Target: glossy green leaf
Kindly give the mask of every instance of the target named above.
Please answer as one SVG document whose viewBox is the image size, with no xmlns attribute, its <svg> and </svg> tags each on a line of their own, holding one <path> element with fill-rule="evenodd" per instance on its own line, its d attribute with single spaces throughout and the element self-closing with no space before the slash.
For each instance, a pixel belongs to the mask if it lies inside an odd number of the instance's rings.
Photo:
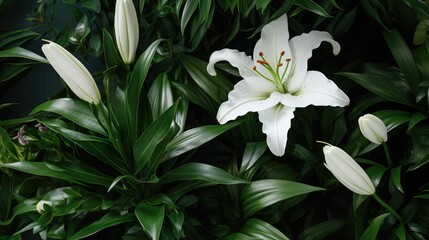
<svg viewBox="0 0 429 240">
<path fill-rule="evenodd" d="M 401 125 L 406 123 L 410 121 L 411 117 L 411 113 L 405 111 L 397 110 L 381 110 L 383 111 L 374 112 L 373 114 L 382 120 L 386 126 L 388 131 L 390 131 Z"/>
<path fill-rule="evenodd" d="M 163 205 L 157 206 L 153 206 L 144 201 L 139 203 L 135 210 L 135 214 L 137 218 L 144 230 L 152 239 L 157 240 L 160 238 L 161 230 L 163 226 L 164 217 L 165 211 Z"/>
<path fill-rule="evenodd" d="M 54 168 L 63 172 L 74 179 L 81 181 L 84 183 L 99 185 L 106 187 L 110 186 L 110 185 L 113 180 L 114 179 L 102 173 L 97 169 L 83 162 L 68 162 L 70 163 L 54 164 L 50 165 L 56 167 Z"/>
<path fill-rule="evenodd" d="M 20 47 L 15 47 L 13 48 L 8 49 L 1 51 L 0 52 L 0 58 L 22 58 L 31 60 L 42 63 L 49 63 L 48 60 L 36 54 L 35 53 Z"/>
<path fill-rule="evenodd" d="M 359 240 L 375 240 L 377 236 L 379 229 L 385 218 L 391 214 L 389 213 L 385 213 L 376 217 L 371 221 L 369 226 L 368 227 L 363 233 L 360 237 Z"/>
<path fill-rule="evenodd" d="M 32 67 L 28 64 L 4 64 L 0 70 L 0 83 L 3 82 L 7 81 L 17 76 L 25 71 Z"/>
<path fill-rule="evenodd" d="M 324 17 L 333 17 L 325 11 L 325 9 L 318 4 L 312 0 L 293 0 L 293 3 L 307 10 Z"/>
<path fill-rule="evenodd" d="M 142 121 L 141 112 L 143 112 L 140 108 L 145 107 L 143 103 L 141 103 L 142 99 L 141 98 L 143 89 L 143 85 L 146 79 L 147 74 L 151 65 L 156 50 L 159 44 L 163 40 L 156 40 L 143 52 L 139 58 L 136 63 L 128 86 L 126 90 L 127 106 L 127 110 L 129 122 L 129 133 L 132 140 L 137 139 L 139 132 L 139 127 L 143 124 L 139 121 Z"/>
<path fill-rule="evenodd" d="M 172 82 L 173 85 L 179 92 L 193 103 L 203 108 L 209 113 L 214 116 L 216 115 L 218 109 L 218 105 L 213 102 L 210 98 L 203 90 L 196 86 L 189 84 L 183 84 Z"/>
<path fill-rule="evenodd" d="M 84 0 L 82 3 L 82 7 L 83 7 L 97 13 L 100 13 L 101 5 L 100 0 Z"/>
<path fill-rule="evenodd" d="M 166 73 L 161 73 L 155 80 L 152 84 L 149 90 L 148 94 L 148 98 L 150 102 L 152 111 L 152 115 L 154 119 L 158 118 L 162 113 L 172 106 L 174 102 L 172 90 L 170 82 Z"/>
<path fill-rule="evenodd" d="M 128 171 L 123 162 L 123 160 L 119 158 L 113 147 L 108 140 L 98 137 L 91 135 L 87 135 L 70 129 L 65 122 L 59 119 L 47 120 L 49 119 L 39 120 L 39 121 L 50 129 L 68 139 L 72 141 L 92 155 L 97 157 L 99 161 L 103 162 L 113 167 L 118 171 L 124 175 L 128 175 Z"/>
<path fill-rule="evenodd" d="M 415 106 L 412 100 L 411 95 L 399 88 L 392 84 L 391 80 L 384 76 L 377 75 L 373 74 L 357 73 L 352 73 L 342 72 L 337 74 L 348 78 L 370 91 L 378 95 L 394 102 L 400 103 L 409 106 L 413 107 Z"/>
<path fill-rule="evenodd" d="M 105 29 L 103 29 L 103 46 L 104 56 L 107 67 L 111 67 L 116 66 L 122 64 L 122 61 L 118 54 L 118 51 L 115 44 L 113 39 L 109 32 Z"/>
<path fill-rule="evenodd" d="M 405 41 L 398 30 L 394 30 L 390 32 L 383 32 L 384 37 L 397 63 L 404 75 L 404 76 L 408 83 L 413 93 L 417 95 L 418 86 L 421 81 L 420 75 L 418 71 L 417 66 L 415 62 L 412 54 Z"/>
<path fill-rule="evenodd" d="M 405 228 L 403 224 L 400 224 L 398 228 L 395 231 L 395 233 L 399 240 L 406 240 L 406 233 Z"/>
<path fill-rule="evenodd" d="M 267 179 L 256 181 L 244 187 L 241 195 L 243 210 L 244 217 L 247 218 L 253 215 L 264 208 L 278 202 L 297 196 L 309 193 L 311 192 L 325 190 L 322 188 L 316 187 L 297 182 L 284 180 Z"/>
<path fill-rule="evenodd" d="M 28 29 L 18 29 L 20 30 L 8 31 L 1 34 L 0 35 L 0 40 L 1 38 L 0 44 L 0 48 L 9 48 L 18 47 L 30 40 L 37 38 L 41 34 L 32 31 Z"/>
<path fill-rule="evenodd" d="M 167 173 L 161 178 L 161 182 L 166 183 L 178 181 L 194 181 L 198 180 L 205 181 L 215 184 L 231 185 L 238 184 L 244 184 L 249 182 L 234 176 L 223 170 L 217 167 L 212 166 L 207 164 L 199 163 L 187 163 L 176 168 L 172 170 Z"/>
<path fill-rule="evenodd" d="M 11 209 L 13 197 L 14 179 L 14 177 L 6 174 L 0 174 L 1 181 L 0 184 L 0 192 L 2 193 L 0 196 L 0 210 L 2 213 L 0 216 L 0 221 L 5 220 L 6 220 L 11 216 L 9 216 Z"/>
<path fill-rule="evenodd" d="M 156 148 L 167 136 L 169 132 L 171 124 L 172 124 L 175 117 L 175 114 L 177 109 L 178 101 L 166 111 L 147 128 L 139 138 L 133 147 L 134 156 L 135 162 L 135 172 L 137 173 L 141 171 L 145 165 L 150 162 Z"/>
<path fill-rule="evenodd" d="M 124 215 L 106 215 L 101 218 L 98 220 L 88 225 L 77 232 L 68 239 L 71 240 L 76 240 L 85 238 L 90 236 L 104 229 L 112 227 L 118 225 L 135 221 L 135 218 L 133 214 L 126 214 Z"/>
<path fill-rule="evenodd" d="M 391 169 L 391 178 L 394 185 L 400 192 L 404 193 L 404 191 L 401 184 L 401 172 L 402 166 L 398 166 Z"/>
<path fill-rule="evenodd" d="M 246 145 L 243 155 L 242 164 L 241 162 L 240 172 L 244 172 L 251 168 L 257 161 L 267 149 L 267 146 L 265 142 L 248 142 Z"/>
<path fill-rule="evenodd" d="M 183 8 L 180 24 L 180 26 L 182 35 L 184 35 L 185 29 L 188 23 L 195 11 L 199 3 L 199 0 L 189 0 L 185 2 L 184 10 Z"/>
<path fill-rule="evenodd" d="M 170 211 L 172 212 L 168 213 L 168 217 L 173 226 L 173 232 L 176 239 L 178 239 L 182 237 L 184 237 L 182 231 L 183 233 L 183 226 L 185 218 L 184 213 L 181 211 Z"/>
<path fill-rule="evenodd" d="M 344 220 L 334 219 L 323 222 L 317 224 L 307 228 L 302 232 L 299 238 L 299 239 L 308 240 L 319 240 L 327 238 L 328 236 L 344 227 Z"/>
<path fill-rule="evenodd" d="M 370 16 L 377 22 L 386 30 L 389 30 L 389 28 L 385 25 L 383 21 L 381 20 L 380 15 L 377 11 L 377 7 L 383 12 L 385 13 L 386 12 L 384 7 L 382 6 L 376 6 L 379 4 L 383 4 L 381 2 L 366 0 L 361 0 L 360 2 L 362 7 L 366 12 L 369 16 Z"/>
<path fill-rule="evenodd" d="M 63 169 L 58 169 L 53 165 L 48 163 L 40 162 L 16 162 L 12 163 L 0 164 L 0 167 L 12 169 L 29 174 L 59 179 L 78 184 L 85 184 L 80 181 L 71 177 L 65 172 L 61 171 Z"/>
<path fill-rule="evenodd" d="M 9 217 L 9 219 L 1 220 L 0 221 L 0 226 L 6 226 L 12 223 L 14 219 L 18 216 L 22 214 L 27 214 L 31 212 L 35 212 L 36 211 L 35 204 L 39 201 L 35 200 L 29 200 L 23 202 L 15 205 L 13 208 Z"/>
<path fill-rule="evenodd" d="M 188 73 L 198 86 L 206 92 L 215 102 L 219 104 L 226 100 L 229 92 L 233 87 L 230 81 L 229 81 L 219 73 L 218 73 L 216 77 L 210 76 L 207 72 L 206 68 L 208 63 L 194 57 L 188 55 L 182 54 L 180 56 L 180 60 Z"/>
<path fill-rule="evenodd" d="M 208 20 L 211 7 L 211 5 L 212 1 L 199 1 L 199 12 L 200 14 L 206 22 Z"/>
<path fill-rule="evenodd" d="M 287 237 L 281 232 L 273 226 L 270 224 L 262 220 L 254 218 L 250 218 L 252 219 L 248 219 L 241 229 L 240 232 L 248 236 L 252 239 L 256 239 L 277 240 L 281 239 L 284 240 L 288 240 L 289 238 Z M 230 239 L 242 239 L 240 238 L 227 238 Z"/>
<path fill-rule="evenodd" d="M 80 126 L 101 134 L 106 135 L 104 130 L 94 115 L 92 110 L 89 105 L 85 102 L 80 100 L 68 98 L 61 98 L 44 102 L 35 108 L 30 112 L 30 115 L 34 115 L 41 112 L 50 112 L 58 114 L 67 119 L 79 125 Z"/>
<path fill-rule="evenodd" d="M 426 119 L 429 118 L 429 116 L 418 112 L 414 113 L 409 122 L 407 132 L 411 131 L 417 124 Z"/>
<path fill-rule="evenodd" d="M 420 45 L 425 43 L 427 38 L 427 33 L 429 30 L 429 19 L 423 19 L 417 24 L 414 35 L 413 40 L 414 45 Z"/>
<path fill-rule="evenodd" d="M 166 149 L 166 153 L 163 160 L 166 160 L 180 155 L 191 150 L 193 150 L 223 133 L 240 124 L 240 122 L 233 122 L 222 125 L 211 125 L 194 128 L 186 131 L 178 135 L 169 142 Z"/>
</svg>

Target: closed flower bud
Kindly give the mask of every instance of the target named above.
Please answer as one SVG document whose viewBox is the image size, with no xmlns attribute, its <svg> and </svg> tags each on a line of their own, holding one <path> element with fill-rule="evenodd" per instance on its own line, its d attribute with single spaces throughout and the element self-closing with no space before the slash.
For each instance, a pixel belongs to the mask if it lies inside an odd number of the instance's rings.
<svg viewBox="0 0 429 240">
<path fill-rule="evenodd" d="M 341 149 L 337 147 L 330 145 L 326 145 L 323 149 L 324 156 L 326 161 L 325 165 L 332 173 L 343 185 L 355 193 L 362 195 L 373 195 L 375 192 L 375 188 L 369 177 L 366 173 L 351 156 Z"/>
<path fill-rule="evenodd" d="M 43 214 L 45 211 L 45 205 L 47 205 L 51 207 L 52 207 L 53 203 L 51 201 L 41 200 L 36 204 L 36 208 L 37 212 L 40 212 L 38 213 Z"/>
<path fill-rule="evenodd" d="M 93 78 L 90 73 L 82 63 L 75 57 L 69 52 L 61 46 L 53 42 L 49 41 L 47 42 L 49 43 L 42 46 L 42 50 L 49 62 L 55 70 L 61 77 L 71 90 L 81 99 L 90 103 L 99 104 L 101 101 L 100 93 L 98 88 Z"/>
<path fill-rule="evenodd" d="M 382 144 L 382 143 L 387 141 L 388 138 L 387 133 L 387 129 L 385 125 L 382 120 L 375 116 L 371 114 L 367 114 L 365 115 L 360 117 L 358 121 L 359 127 L 361 132 L 365 138 L 366 138 L 373 143 L 378 144 Z"/>
<path fill-rule="evenodd" d="M 135 8 L 132 0 L 117 0 L 115 8 L 114 27 L 117 46 L 124 63 L 129 64 L 133 62 L 135 57 L 137 47 L 139 38 L 139 26 Z"/>
</svg>

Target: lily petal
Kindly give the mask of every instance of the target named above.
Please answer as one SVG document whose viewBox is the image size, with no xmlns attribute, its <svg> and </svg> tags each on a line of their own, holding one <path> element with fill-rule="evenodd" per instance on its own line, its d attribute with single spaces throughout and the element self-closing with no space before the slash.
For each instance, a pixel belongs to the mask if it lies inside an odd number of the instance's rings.
<svg viewBox="0 0 429 240">
<path fill-rule="evenodd" d="M 287 137 L 288 131 L 291 125 L 291 120 L 294 116 L 294 112 L 295 108 L 279 104 L 275 106 L 262 111 L 258 111 L 259 119 L 263 125 L 262 131 L 267 135 L 267 144 L 271 152 L 277 156 L 282 156 L 284 155 L 287 142 Z"/>
<path fill-rule="evenodd" d="M 288 20 L 286 14 L 279 18 L 269 23 L 263 27 L 261 33 L 261 37 L 258 41 L 255 46 L 253 55 L 254 61 L 261 58 L 258 54 L 263 53 L 266 60 L 272 66 L 277 66 L 280 54 L 283 50 L 285 54 L 282 59 L 291 58 L 292 56 L 291 50 L 289 46 L 289 37 Z M 260 68 L 260 72 L 264 75 L 268 75 L 264 68 Z M 285 63 L 278 71 L 283 72 L 285 67 Z"/>
<path fill-rule="evenodd" d="M 228 97 L 228 101 L 221 104 L 218 111 L 217 116 L 219 123 L 223 124 L 227 122 L 245 114 L 248 112 L 255 112 L 263 110 L 272 107 L 279 103 L 280 99 L 279 95 L 271 95 L 272 92 L 275 91 L 275 86 L 269 82 L 259 77 L 251 77 L 242 80 L 235 85 L 233 90 L 229 93 Z"/>
<path fill-rule="evenodd" d="M 297 107 L 305 107 L 309 105 L 322 106 L 338 106 L 343 107 L 349 105 L 350 101 L 349 97 L 331 80 L 330 80 L 322 73 L 318 71 L 308 71 L 307 74 L 297 95 L 284 95 L 282 98 L 281 103 L 288 106 Z"/>
<path fill-rule="evenodd" d="M 312 31 L 309 33 L 305 33 L 298 36 L 292 38 L 289 42 L 292 53 L 292 75 L 289 81 L 288 86 L 288 91 L 295 91 L 299 89 L 306 75 L 308 67 L 307 59 L 311 58 L 313 49 L 318 48 L 323 41 L 329 42 L 333 48 L 333 54 L 336 55 L 340 52 L 340 46 L 338 42 L 336 42 L 328 32 L 316 31 Z"/>
<path fill-rule="evenodd" d="M 222 50 L 216 51 L 211 54 L 207 67 L 207 71 L 210 75 L 215 76 L 216 74 L 214 67 L 215 64 L 220 61 L 227 61 L 234 67 L 238 68 L 240 76 L 244 78 L 253 76 L 257 76 L 256 75 L 252 68 L 254 64 L 250 56 L 248 56 L 243 52 L 239 52 L 238 50 L 228 49 L 224 49 Z"/>
</svg>

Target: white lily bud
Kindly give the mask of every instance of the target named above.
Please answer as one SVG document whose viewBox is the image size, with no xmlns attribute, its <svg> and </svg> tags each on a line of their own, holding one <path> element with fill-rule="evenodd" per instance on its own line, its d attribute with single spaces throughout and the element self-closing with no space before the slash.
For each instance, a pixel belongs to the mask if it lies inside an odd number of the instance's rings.
<svg viewBox="0 0 429 240">
<path fill-rule="evenodd" d="M 359 126 L 360 130 L 364 137 L 368 139 L 370 141 L 376 144 L 382 144 L 382 143 L 387 141 L 388 138 L 387 133 L 387 129 L 385 125 L 382 120 L 375 116 L 371 114 L 364 114 L 366 115 L 360 117 L 358 121 Z"/>
<path fill-rule="evenodd" d="M 139 38 L 139 26 L 136 11 L 132 0 L 117 0 L 115 8 L 114 27 L 117 46 L 120 54 L 125 64 L 131 64 L 134 60 Z"/>
<path fill-rule="evenodd" d="M 339 181 L 346 187 L 352 191 L 358 194 L 363 195 L 373 195 L 375 192 L 375 188 L 369 177 L 366 173 L 353 158 L 340 148 L 330 145 L 323 146 L 323 150 L 326 162 L 325 165 Z"/>
<path fill-rule="evenodd" d="M 71 90 L 81 99 L 90 103 L 99 104 L 101 101 L 100 93 L 98 88 L 93 78 L 90 73 L 82 63 L 75 57 L 69 52 L 61 46 L 53 42 L 49 41 L 47 42 L 49 43 L 42 46 L 42 50 L 49 62 L 55 70 L 61 77 Z"/>
<path fill-rule="evenodd" d="M 53 204 L 51 201 L 41 200 L 36 204 L 36 208 L 37 212 L 40 212 L 38 213 L 43 214 L 45 211 L 45 207 L 43 206 L 47 205 L 51 206 L 52 208 Z"/>
</svg>

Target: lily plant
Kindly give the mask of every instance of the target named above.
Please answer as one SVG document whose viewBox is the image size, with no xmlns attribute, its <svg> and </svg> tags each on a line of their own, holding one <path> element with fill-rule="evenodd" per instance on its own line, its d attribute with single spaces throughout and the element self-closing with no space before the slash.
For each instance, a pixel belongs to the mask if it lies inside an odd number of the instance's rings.
<svg viewBox="0 0 429 240">
<path fill-rule="evenodd" d="M 261 37 L 256 43 L 253 54 L 253 58 L 238 50 L 228 49 L 219 50 L 212 53 L 207 68 L 209 74 L 215 76 L 216 72 L 213 66 L 220 61 L 227 61 L 238 70 L 243 79 L 236 84 L 228 96 L 228 100 L 220 105 L 217 115 L 217 119 L 221 125 L 249 112 L 257 112 L 262 125 L 262 130 L 267 136 L 267 144 L 271 152 L 278 156 L 284 155 L 287 142 L 287 136 L 296 108 L 302 108 L 309 105 L 322 106 L 338 106 L 343 107 L 349 104 L 349 98 L 334 82 L 318 71 L 309 71 L 307 61 L 312 55 L 312 50 L 318 48 L 324 40 L 333 46 L 333 54 L 337 55 L 340 51 L 340 46 L 328 32 L 318 31 L 312 31 L 289 39 L 288 22 L 286 14 L 264 26 L 261 33 Z"/>
</svg>

